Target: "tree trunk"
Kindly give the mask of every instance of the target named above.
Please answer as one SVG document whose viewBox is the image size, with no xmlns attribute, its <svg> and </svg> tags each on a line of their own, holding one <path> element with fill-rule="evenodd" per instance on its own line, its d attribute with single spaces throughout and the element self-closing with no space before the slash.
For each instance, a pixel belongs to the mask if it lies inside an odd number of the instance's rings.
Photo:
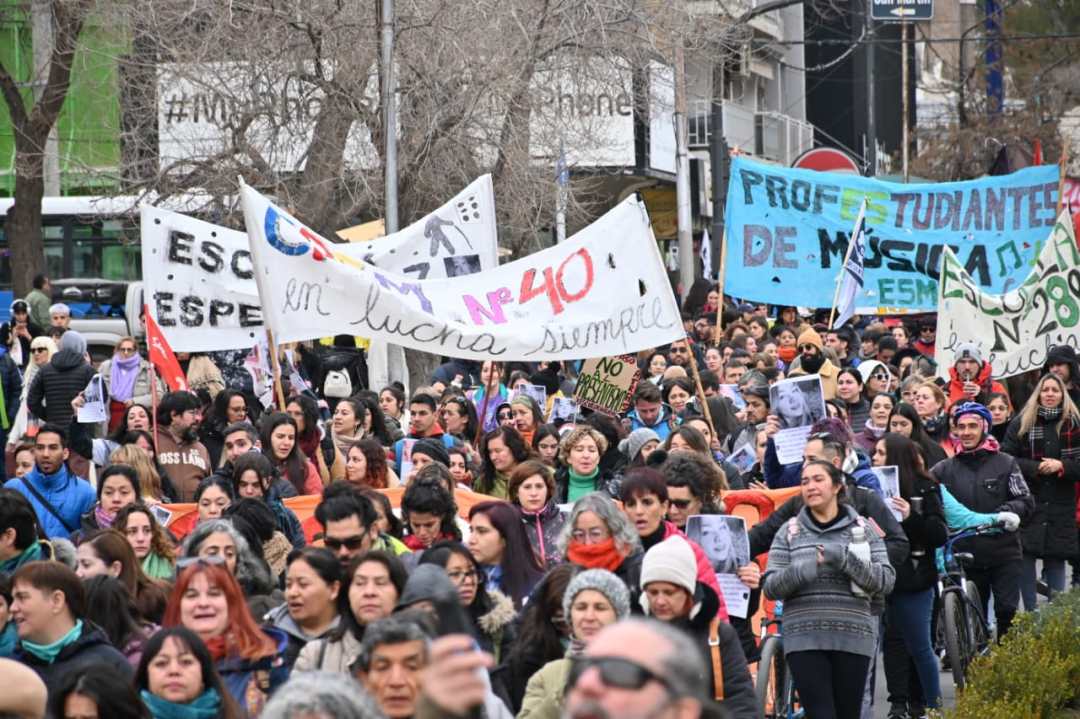
<svg viewBox="0 0 1080 719">
<path fill-rule="evenodd" d="M 44 253 L 41 204 L 44 193 L 43 156 L 40 150 L 29 152 L 18 148 L 16 155 L 17 172 L 14 195 L 14 203 L 7 213 L 6 232 L 10 253 L 10 263 L 14 297 L 25 297 L 32 287 L 32 277 L 43 269 Z M 44 138 L 40 138 L 40 143 L 35 143 L 41 148 L 44 144 Z"/>
</svg>

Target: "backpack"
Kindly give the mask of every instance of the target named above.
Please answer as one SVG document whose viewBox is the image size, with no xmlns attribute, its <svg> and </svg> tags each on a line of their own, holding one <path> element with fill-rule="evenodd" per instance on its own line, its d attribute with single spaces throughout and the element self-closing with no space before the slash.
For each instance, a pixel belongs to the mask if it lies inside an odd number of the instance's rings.
<svg viewBox="0 0 1080 719">
<path fill-rule="evenodd" d="M 353 392 L 352 382 L 348 372 L 343 369 L 335 369 L 327 371 L 323 384 L 323 395 L 327 398 L 345 398 L 351 396 Z"/>
</svg>

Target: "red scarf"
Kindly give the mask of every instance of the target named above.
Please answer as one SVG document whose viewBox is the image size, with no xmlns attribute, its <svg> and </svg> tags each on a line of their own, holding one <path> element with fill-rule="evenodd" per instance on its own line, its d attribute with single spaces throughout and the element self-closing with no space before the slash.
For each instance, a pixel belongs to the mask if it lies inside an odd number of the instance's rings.
<svg viewBox="0 0 1080 719">
<path fill-rule="evenodd" d="M 572 540 L 568 547 L 567 557 L 571 562 L 585 567 L 589 569 L 604 569 L 613 572 L 623 563 L 624 557 L 616 547 L 614 537 L 597 544 L 582 544 Z"/>
<path fill-rule="evenodd" d="M 429 545 L 424 545 L 416 535 L 407 535 L 402 541 L 409 549 L 415 552 L 423 551 L 430 546 L 442 541 L 457 541 L 453 535 L 444 533 L 440 533 L 436 539 Z"/>
<path fill-rule="evenodd" d="M 778 347 L 778 356 L 785 364 L 790 365 L 795 358 L 798 352 L 797 347 Z"/>
<path fill-rule="evenodd" d="M 225 636 L 219 636 L 203 641 L 215 662 L 223 660 L 228 654 L 227 642 Z"/>
</svg>

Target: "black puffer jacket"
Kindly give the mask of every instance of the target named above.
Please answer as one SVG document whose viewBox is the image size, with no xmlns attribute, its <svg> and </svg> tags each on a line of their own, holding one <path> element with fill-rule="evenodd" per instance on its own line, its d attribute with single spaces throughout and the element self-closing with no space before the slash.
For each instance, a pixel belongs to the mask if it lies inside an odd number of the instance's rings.
<svg viewBox="0 0 1080 719">
<path fill-rule="evenodd" d="M 52 358 L 49 363 L 41 367 L 31 384 L 28 394 L 28 406 L 33 415 L 47 422 L 54 423 L 66 428 L 70 422 L 73 414 L 71 403 L 76 396 L 84 390 L 95 373 L 93 367 L 86 362 L 84 357 L 73 350 L 59 350 Z"/>
<path fill-rule="evenodd" d="M 989 513 L 1008 511 L 1017 514 L 1023 523 L 1034 509 L 1034 503 L 1017 461 L 1010 454 L 982 448 L 960 453 L 935 465 L 930 472 L 961 504 L 976 512 Z M 954 546 L 955 551 L 974 553 L 974 568 L 985 569 L 1021 558 L 1020 536 L 1016 533 L 1004 533 L 975 537 L 957 542 Z"/>
<path fill-rule="evenodd" d="M 1055 421 L 1048 423 L 1041 418 L 1035 418 L 1043 433 L 1041 457 L 1062 460 L 1063 472 L 1059 475 L 1039 474 L 1040 459 L 1034 459 L 1029 435 L 1019 436 L 1020 417 L 1011 420 L 1002 445 L 1002 451 L 1015 456 L 1033 498 L 1033 510 L 1021 527 L 1021 537 L 1024 554 L 1041 558 L 1070 559 L 1076 557 L 1080 550 L 1076 525 L 1076 490 L 1080 475 L 1080 460 L 1062 458 L 1063 444 L 1076 448 L 1080 447 L 1080 427 L 1075 427 L 1069 422 L 1064 423 L 1059 437 Z"/>
</svg>

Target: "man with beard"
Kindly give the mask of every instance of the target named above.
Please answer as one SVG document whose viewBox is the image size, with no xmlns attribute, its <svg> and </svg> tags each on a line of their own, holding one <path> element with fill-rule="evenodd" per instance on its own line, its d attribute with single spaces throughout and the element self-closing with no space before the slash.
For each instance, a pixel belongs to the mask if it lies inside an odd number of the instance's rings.
<svg viewBox="0 0 1080 719">
<path fill-rule="evenodd" d="M 201 405 L 197 397 L 188 391 L 166 393 L 160 400 L 157 411 L 158 430 L 157 435 L 158 462 L 169 478 L 178 494 L 178 500 L 182 502 L 192 502 L 199 482 L 211 473 L 211 461 L 207 449 L 198 439 L 198 427 L 201 420 Z"/>
<path fill-rule="evenodd" d="M 820 375 L 822 388 L 825 400 L 831 400 L 836 396 L 837 378 L 840 368 L 824 355 L 824 344 L 819 333 L 812 328 L 808 328 L 799 337 L 797 341 L 797 349 L 800 353 L 794 361 L 788 373 L 788 377 L 816 374 Z"/>
</svg>

